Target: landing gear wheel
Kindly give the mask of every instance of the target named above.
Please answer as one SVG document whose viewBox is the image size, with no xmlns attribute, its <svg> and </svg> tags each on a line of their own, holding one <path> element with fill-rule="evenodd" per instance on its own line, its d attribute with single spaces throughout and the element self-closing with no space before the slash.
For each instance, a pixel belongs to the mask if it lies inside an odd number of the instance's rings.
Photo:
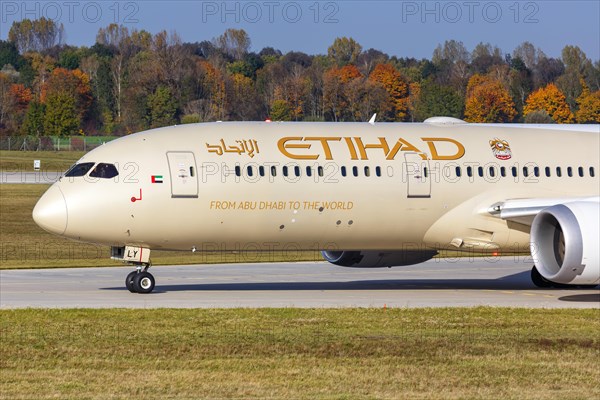
<svg viewBox="0 0 600 400">
<path fill-rule="evenodd" d="M 138 273 L 137 271 L 132 271 L 132 272 L 128 274 L 125 281 L 126 287 L 131 293 L 136 293 L 136 290 L 135 292 L 133 281 L 135 277 Z"/>
<path fill-rule="evenodd" d="M 531 271 L 531 279 L 535 286 L 539 287 L 540 288 L 551 288 L 556 287 L 554 283 L 544 278 L 539 272 L 535 266 L 534 266 Z"/>
<path fill-rule="evenodd" d="M 136 274 L 133 280 L 133 286 L 134 290 L 138 293 L 146 294 L 152 292 L 155 286 L 155 280 L 152 274 L 145 271 Z"/>
</svg>

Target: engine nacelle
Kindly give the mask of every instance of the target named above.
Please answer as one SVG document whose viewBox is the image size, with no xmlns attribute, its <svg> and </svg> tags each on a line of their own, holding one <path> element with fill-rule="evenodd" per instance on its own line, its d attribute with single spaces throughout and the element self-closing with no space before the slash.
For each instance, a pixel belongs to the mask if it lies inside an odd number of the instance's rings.
<svg viewBox="0 0 600 400">
<path fill-rule="evenodd" d="M 600 284 L 600 262 L 599 249 L 600 229 L 599 225 L 600 213 L 600 203 L 596 201 L 581 201 L 556 205 L 542 210 L 535 218 L 531 227 L 531 252 L 537 269 L 544 278 L 555 283 L 579 285 Z"/>
<path fill-rule="evenodd" d="M 378 268 L 398 266 L 403 266 L 417 264 L 424 262 L 434 257 L 438 252 L 433 250 L 416 251 L 411 251 L 322 251 L 322 255 L 326 261 L 339 266 L 357 268 Z"/>
</svg>

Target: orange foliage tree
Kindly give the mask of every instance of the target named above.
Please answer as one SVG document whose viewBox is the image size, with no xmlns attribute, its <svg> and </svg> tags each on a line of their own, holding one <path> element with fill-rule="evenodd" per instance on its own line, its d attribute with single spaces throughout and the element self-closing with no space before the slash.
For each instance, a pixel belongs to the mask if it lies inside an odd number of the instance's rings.
<svg viewBox="0 0 600 400">
<path fill-rule="evenodd" d="M 348 110 L 350 83 L 355 80 L 362 78 L 362 75 L 356 66 L 352 65 L 347 65 L 341 68 L 334 67 L 324 72 L 323 80 L 323 90 L 324 108 L 332 116 L 334 121 L 347 120 L 353 119 Z"/>
<path fill-rule="evenodd" d="M 202 85 L 207 92 L 207 96 L 209 101 L 210 119 L 212 120 L 217 119 L 221 120 L 224 119 L 227 102 L 227 99 L 223 74 L 209 62 L 203 60 L 199 62 L 199 67 L 203 74 L 202 81 Z"/>
<path fill-rule="evenodd" d="M 486 76 L 476 74 L 470 78 L 467 88 L 467 97 L 465 107 L 465 120 L 469 122 L 488 123 L 509 122 L 513 121 L 517 114 L 513 100 L 508 91 L 499 80 Z"/>
<path fill-rule="evenodd" d="M 577 122 L 582 123 L 600 123 L 600 91 L 591 92 L 585 83 L 586 82 L 582 82 L 583 90 L 581 96 L 577 98 L 577 102 L 579 109 L 576 113 Z"/>
<path fill-rule="evenodd" d="M 69 70 L 62 68 L 55 68 L 52 72 L 49 78 L 42 87 L 41 102 L 46 103 L 49 97 L 56 96 L 68 96 L 73 98 L 75 102 L 77 112 L 81 120 L 89 110 L 93 102 L 93 96 L 89 76 L 79 69 Z"/>
<path fill-rule="evenodd" d="M 10 88 L 10 92 L 15 100 L 15 104 L 18 111 L 24 111 L 32 100 L 33 96 L 31 89 L 27 88 L 22 84 L 13 84 Z"/>
<path fill-rule="evenodd" d="M 397 70 L 391 64 L 377 64 L 369 76 L 369 80 L 381 84 L 388 94 L 393 104 L 393 120 L 398 121 L 405 121 L 408 116 L 409 86 L 407 82 Z"/>
<path fill-rule="evenodd" d="M 551 83 L 545 87 L 537 90 L 528 96 L 523 112 L 524 116 L 536 111 L 545 111 L 556 123 L 571 123 L 574 121 L 574 117 L 566 101 L 566 98 L 563 93 L 559 90 L 555 84 Z"/>
</svg>

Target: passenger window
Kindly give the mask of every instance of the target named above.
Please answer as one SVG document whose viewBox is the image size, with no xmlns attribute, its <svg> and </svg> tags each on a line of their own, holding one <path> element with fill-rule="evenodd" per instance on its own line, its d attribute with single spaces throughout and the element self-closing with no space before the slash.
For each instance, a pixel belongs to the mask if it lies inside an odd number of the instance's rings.
<svg viewBox="0 0 600 400">
<path fill-rule="evenodd" d="M 284 166 L 282 170 L 283 170 L 283 174 L 286 178 L 288 175 L 288 167 L 286 166 Z"/>
<path fill-rule="evenodd" d="M 470 167 L 467 167 L 467 175 L 470 177 L 474 176 L 473 175 L 472 167 L 468 166 Z"/>
<path fill-rule="evenodd" d="M 528 177 L 529 176 L 529 172 L 528 167 L 523 167 L 523 175 L 524 177 Z"/>
<path fill-rule="evenodd" d="M 66 172 L 65 177 L 78 177 L 85 176 L 91 169 L 91 168 L 96 164 L 92 162 L 90 163 L 82 163 L 73 165 L 70 169 Z"/>
<path fill-rule="evenodd" d="M 370 168 L 367 166 L 365 166 L 364 169 L 364 173 L 366 177 L 369 177 L 370 175 Z"/>
<path fill-rule="evenodd" d="M 484 173 L 483 175 L 483 167 L 478 167 L 478 173 L 479 177 L 483 177 Z"/>
<path fill-rule="evenodd" d="M 550 167 L 545 167 L 545 173 L 546 177 L 551 177 L 551 171 Z"/>
<path fill-rule="evenodd" d="M 557 167 L 556 169 L 556 173 L 558 177 L 562 177 L 562 171 L 561 167 Z"/>
<path fill-rule="evenodd" d="M 518 171 L 517 167 L 513 166 L 512 168 L 511 166 L 512 175 L 513 177 L 517 177 L 518 175 Z"/>
<path fill-rule="evenodd" d="M 500 169 L 500 172 L 502 177 L 506 177 L 506 169 L 503 165 Z"/>
<path fill-rule="evenodd" d="M 94 170 L 90 173 L 90 177 L 97 178 L 110 179 L 115 177 L 119 175 L 117 168 L 112 164 L 103 163 L 99 163 Z"/>
<path fill-rule="evenodd" d="M 567 174 L 569 177 L 573 177 L 573 171 L 572 167 L 567 167 Z"/>
<path fill-rule="evenodd" d="M 428 168 L 426 167 L 424 167 L 424 177 L 427 178 L 428 178 Z"/>
<path fill-rule="evenodd" d="M 541 176 L 540 175 L 540 171 L 539 167 L 535 166 L 537 167 L 534 167 L 534 175 L 537 177 Z"/>
<path fill-rule="evenodd" d="M 300 168 L 299 166 L 295 166 L 294 168 L 295 176 L 298 177 L 300 176 Z"/>
<path fill-rule="evenodd" d="M 306 175 L 309 177 L 313 176 L 312 175 L 312 168 L 309 166 L 307 166 L 306 169 Z"/>
<path fill-rule="evenodd" d="M 271 166 L 271 176 L 275 177 L 276 175 L 277 177 L 277 171 L 275 166 Z"/>
<path fill-rule="evenodd" d="M 259 174 L 262 178 L 263 177 L 265 176 L 265 171 L 264 166 L 259 166 Z"/>
<path fill-rule="evenodd" d="M 594 167 L 590 167 L 589 169 L 589 173 L 590 177 L 595 177 L 595 171 Z"/>
<path fill-rule="evenodd" d="M 489 171 L 490 177 L 495 177 L 495 168 L 493 167 L 489 167 Z"/>
<path fill-rule="evenodd" d="M 237 177 L 241 176 L 241 168 L 240 166 L 236 166 L 235 168 L 235 172 L 236 176 L 239 176 Z"/>
<path fill-rule="evenodd" d="M 377 177 L 381 177 L 382 176 L 381 167 L 377 166 L 376 169 L 376 175 Z"/>
<path fill-rule="evenodd" d="M 323 177 L 324 175 L 324 168 L 321 166 L 320 165 L 317 169 L 319 177 Z"/>
<path fill-rule="evenodd" d="M 344 166 L 342 166 L 341 169 L 341 175 L 344 177 L 348 176 L 347 175 L 346 167 Z"/>
<path fill-rule="evenodd" d="M 461 167 L 457 167 L 455 168 L 456 174 L 457 177 L 461 177 L 462 171 L 461 172 Z"/>
<path fill-rule="evenodd" d="M 579 175 L 580 177 L 584 177 L 584 171 L 583 167 L 579 167 L 578 170 Z"/>
<path fill-rule="evenodd" d="M 353 169 L 353 173 L 354 177 L 358 177 L 358 167 L 354 166 Z"/>
</svg>

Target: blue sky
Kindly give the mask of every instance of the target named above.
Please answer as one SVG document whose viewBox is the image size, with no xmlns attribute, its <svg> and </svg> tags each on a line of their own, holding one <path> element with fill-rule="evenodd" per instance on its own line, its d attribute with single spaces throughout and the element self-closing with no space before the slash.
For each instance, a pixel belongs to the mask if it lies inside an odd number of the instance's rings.
<svg viewBox="0 0 600 400">
<path fill-rule="evenodd" d="M 252 50 L 257 51 L 266 46 L 272 46 L 286 52 L 292 50 L 314 54 L 325 53 L 335 38 L 341 36 L 351 36 L 366 49 L 372 47 L 400 57 L 430 58 L 436 45 L 450 39 L 462 41 L 470 51 L 478 42 L 488 42 L 499 47 L 505 52 L 510 52 L 523 41 L 529 41 L 542 49 L 547 55 L 557 57 L 564 46 L 568 44 L 580 46 L 593 61 L 600 59 L 600 1 L 470 1 L 346 1 L 283 1 L 275 0 L 253 1 L 201 1 L 197 0 L 177 1 L 154 0 L 148 1 L 87 1 L 83 0 L 33 1 L 11 1 L 1 0 L 0 5 L 0 38 L 6 39 L 12 22 L 24 18 L 48 17 L 64 24 L 69 44 L 92 46 L 99 28 L 114 22 L 121 23 L 133 29 L 144 29 L 154 33 L 162 30 L 177 31 L 184 41 L 210 40 L 230 28 L 245 28 L 252 40 Z"/>
</svg>

